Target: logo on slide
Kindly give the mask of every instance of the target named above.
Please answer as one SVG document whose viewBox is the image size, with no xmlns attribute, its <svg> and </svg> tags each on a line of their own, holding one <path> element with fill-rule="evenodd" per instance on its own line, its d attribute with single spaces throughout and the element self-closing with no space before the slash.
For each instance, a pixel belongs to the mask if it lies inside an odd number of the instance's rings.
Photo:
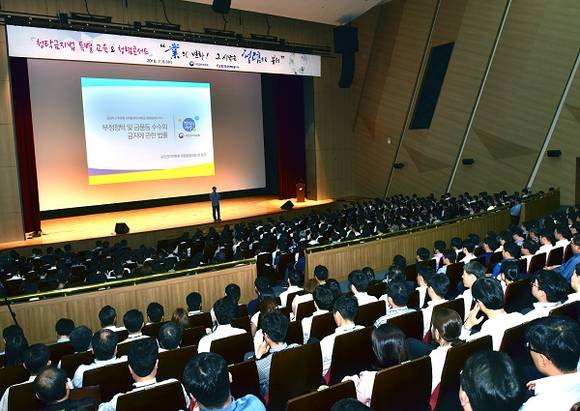
<svg viewBox="0 0 580 411">
<path fill-rule="evenodd" d="M 182 123 L 183 129 L 187 132 L 191 132 L 196 130 L 196 120 L 199 120 L 199 116 L 195 116 L 195 119 L 189 118 L 189 117 L 184 119 Z"/>
</svg>

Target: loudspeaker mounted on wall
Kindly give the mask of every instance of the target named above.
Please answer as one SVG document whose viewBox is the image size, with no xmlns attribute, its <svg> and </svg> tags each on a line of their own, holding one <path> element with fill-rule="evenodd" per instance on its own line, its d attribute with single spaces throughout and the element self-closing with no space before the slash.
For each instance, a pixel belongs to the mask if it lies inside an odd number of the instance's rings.
<svg viewBox="0 0 580 411">
<path fill-rule="evenodd" d="M 223 14 L 227 14 L 229 12 L 231 5 L 231 0 L 213 0 L 212 7 L 212 8 L 215 12 Z"/>
<path fill-rule="evenodd" d="M 404 164 L 402 163 L 394 163 L 393 166 L 395 169 L 402 169 L 404 166 Z"/>
<path fill-rule="evenodd" d="M 465 165 L 473 165 L 474 163 L 474 159 L 470 158 L 464 158 L 466 159 L 462 159 L 462 164 Z"/>
<path fill-rule="evenodd" d="M 128 234 L 130 230 L 126 223 L 122 222 L 118 222 L 120 223 L 116 223 L 115 228 L 115 230 L 114 230 L 116 234 Z"/>
<path fill-rule="evenodd" d="M 334 27 L 334 52 L 342 54 L 342 60 L 341 73 L 339 81 L 339 88 L 349 88 L 351 85 L 354 77 L 355 69 L 355 54 L 358 50 L 358 28 L 347 25 Z"/>
<path fill-rule="evenodd" d="M 294 204 L 292 203 L 293 202 L 289 200 L 285 202 L 280 208 L 284 210 L 291 210 L 294 206 Z"/>
<path fill-rule="evenodd" d="M 548 150 L 547 152 L 547 156 L 550 157 L 558 158 L 559 157 L 562 155 L 562 151 L 560 150 Z"/>
</svg>

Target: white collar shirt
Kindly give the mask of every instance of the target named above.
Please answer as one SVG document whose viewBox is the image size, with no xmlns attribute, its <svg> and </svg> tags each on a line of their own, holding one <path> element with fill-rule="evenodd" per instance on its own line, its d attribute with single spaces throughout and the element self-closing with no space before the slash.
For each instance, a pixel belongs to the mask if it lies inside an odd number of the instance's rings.
<svg viewBox="0 0 580 411">
<path fill-rule="evenodd" d="M 526 322 L 531 321 L 535 319 L 548 316 L 551 310 L 561 305 L 561 302 L 535 302 L 533 304 L 534 308 L 530 311 L 524 315 L 524 321 Z"/>
<path fill-rule="evenodd" d="M 364 328 L 364 327 L 360 325 L 356 325 L 352 324 L 352 325 L 345 326 L 336 328 L 334 333 L 323 338 L 320 343 L 320 349 L 321 347 L 323 365 L 322 376 L 326 375 L 331 366 L 332 356 L 335 338 L 340 335 Z"/>
<path fill-rule="evenodd" d="M 329 312 L 328 310 L 317 309 L 310 317 L 307 317 L 303 318 L 301 322 L 302 326 L 303 334 L 303 341 L 305 345 L 310 338 L 310 335 L 313 318 L 313 317 L 325 314 Z"/>
<path fill-rule="evenodd" d="M 232 327 L 230 323 L 226 325 L 218 325 L 216 329 L 211 333 L 201 338 L 198 345 L 198 353 L 206 352 L 210 352 L 211 347 L 211 343 L 215 340 L 226 338 L 232 336 L 246 333 L 246 330 L 234 327 Z"/>
<path fill-rule="evenodd" d="M 77 369 L 74 374 L 72 382 L 74 388 L 83 388 L 83 376 L 86 371 L 121 362 L 127 361 L 127 356 L 122 356 L 120 357 L 114 357 L 108 360 L 100 360 L 96 359 L 90 364 L 81 364 Z"/>
<path fill-rule="evenodd" d="M 576 402 L 580 401 L 580 373 L 574 372 L 575 373 L 546 377 L 535 381 L 534 396 L 524 403 L 520 411 L 569 411 Z"/>
</svg>

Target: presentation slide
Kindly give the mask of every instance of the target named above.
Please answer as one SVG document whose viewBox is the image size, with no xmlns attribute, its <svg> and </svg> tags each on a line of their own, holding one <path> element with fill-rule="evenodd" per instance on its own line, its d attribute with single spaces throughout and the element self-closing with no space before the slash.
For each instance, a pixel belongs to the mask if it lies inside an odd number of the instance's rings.
<svg viewBox="0 0 580 411">
<path fill-rule="evenodd" d="M 264 188 L 266 183 L 261 78 L 261 74 L 178 68 L 67 61 L 28 59 L 28 68 L 36 163 L 41 211 L 46 211 L 138 201 L 208 194 L 214 185 L 223 192 Z"/>
<path fill-rule="evenodd" d="M 211 92 L 209 83 L 192 83 L 184 82 L 82 77 L 81 83 L 89 184 L 108 184 L 141 181 L 206 176 L 215 175 L 211 114 Z"/>
</svg>

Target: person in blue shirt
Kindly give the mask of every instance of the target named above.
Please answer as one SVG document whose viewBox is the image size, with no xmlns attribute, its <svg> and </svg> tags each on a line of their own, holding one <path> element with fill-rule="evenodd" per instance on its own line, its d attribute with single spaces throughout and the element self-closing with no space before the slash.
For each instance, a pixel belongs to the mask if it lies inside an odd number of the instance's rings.
<svg viewBox="0 0 580 411">
<path fill-rule="evenodd" d="M 569 283 L 571 278 L 574 271 L 576 265 L 580 263 L 580 234 L 576 234 L 572 239 L 570 245 L 572 250 L 573 256 L 566 262 L 560 266 L 554 266 L 545 268 L 560 273 Z"/>
<path fill-rule="evenodd" d="M 215 223 L 216 222 L 221 221 L 220 208 L 220 195 L 217 191 L 217 190 L 216 186 L 212 187 L 212 191 L 209 195 L 209 197 L 211 201 L 213 218 Z"/>
<path fill-rule="evenodd" d="M 495 279 L 499 276 L 501 269 L 501 264 L 506 261 L 513 261 L 519 259 L 521 251 L 517 244 L 511 242 L 509 243 L 505 243 L 504 248 L 502 255 L 503 259 L 495 265 L 492 271 L 492 275 Z"/>
</svg>

